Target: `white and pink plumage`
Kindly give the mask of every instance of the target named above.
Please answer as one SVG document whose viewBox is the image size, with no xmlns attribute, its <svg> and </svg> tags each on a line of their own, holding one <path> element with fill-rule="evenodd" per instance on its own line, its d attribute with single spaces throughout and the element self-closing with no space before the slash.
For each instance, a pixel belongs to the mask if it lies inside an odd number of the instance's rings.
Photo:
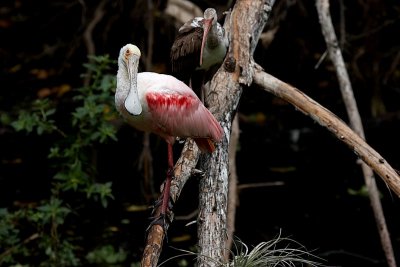
<svg viewBox="0 0 400 267">
<path fill-rule="evenodd" d="M 223 131 L 219 123 L 210 112 L 202 103 L 195 93 L 186 84 L 172 76 L 150 72 L 146 72 L 138 73 L 138 69 L 140 54 L 140 50 L 132 44 L 128 44 L 123 47 L 120 52 L 118 62 L 119 67 L 117 77 L 117 87 L 115 97 L 116 108 L 127 121 L 131 125 L 139 130 L 155 133 L 164 139 L 168 144 L 173 144 L 177 137 L 184 138 L 189 137 L 194 139 L 202 152 L 212 152 L 214 149 L 212 141 L 220 141 L 223 135 Z"/>
<path fill-rule="evenodd" d="M 165 216 L 168 210 L 170 184 L 172 179 L 173 159 L 173 152 L 172 147 L 177 137 L 184 138 L 193 138 L 199 148 L 203 152 L 213 152 L 215 149 L 213 142 L 220 142 L 223 136 L 223 130 L 218 122 L 208 109 L 206 108 L 197 96 L 187 85 L 174 77 L 169 75 L 147 72 L 138 73 L 139 60 L 141 55 L 139 48 L 132 44 L 128 44 L 121 48 L 118 61 L 117 86 L 115 96 L 115 102 L 116 108 L 123 118 L 132 126 L 139 130 L 153 133 L 158 135 L 164 139 L 168 144 L 168 170 L 161 203 L 161 213 L 156 221 L 158 224 L 160 218 L 165 225 Z"/>
</svg>

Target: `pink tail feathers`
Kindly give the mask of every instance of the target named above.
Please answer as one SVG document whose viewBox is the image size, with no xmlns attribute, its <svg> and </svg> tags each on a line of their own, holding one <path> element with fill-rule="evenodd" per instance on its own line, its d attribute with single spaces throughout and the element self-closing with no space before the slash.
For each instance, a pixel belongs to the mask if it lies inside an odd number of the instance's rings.
<svg viewBox="0 0 400 267">
<path fill-rule="evenodd" d="M 202 152 L 207 153 L 211 153 L 215 150 L 215 146 L 212 140 L 208 138 L 194 138 L 194 140 L 196 144 L 200 150 Z"/>
<path fill-rule="evenodd" d="M 213 137 L 209 138 L 194 138 L 194 140 L 199 148 L 201 152 L 207 153 L 212 153 L 215 149 L 214 141 L 216 142 L 220 142 L 223 136 L 223 130 L 219 123 L 214 118 L 212 121 L 212 125 L 214 126 L 212 129 L 211 136 Z"/>
</svg>

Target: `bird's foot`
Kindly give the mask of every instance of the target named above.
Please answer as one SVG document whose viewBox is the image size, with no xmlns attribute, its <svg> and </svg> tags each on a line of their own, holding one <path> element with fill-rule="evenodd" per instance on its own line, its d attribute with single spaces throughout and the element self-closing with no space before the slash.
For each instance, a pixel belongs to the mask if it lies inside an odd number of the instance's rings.
<svg viewBox="0 0 400 267">
<path fill-rule="evenodd" d="M 173 176 L 173 170 L 172 168 L 167 171 L 167 178 L 164 183 L 162 193 L 159 199 L 154 203 L 152 216 L 150 218 L 152 220 L 148 228 L 149 229 L 154 225 L 158 225 L 162 226 L 165 232 L 169 225 L 172 221 L 173 214 L 172 209 L 174 204 L 173 200 L 170 196 L 170 188 L 171 180 Z"/>
<path fill-rule="evenodd" d="M 159 206 L 163 204 L 163 198 L 160 198 L 155 201 L 153 206 L 152 207 L 155 212 L 156 210 Z M 174 202 L 172 198 L 170 197 L 168 202 L 167 209 L 167 210 L 171 210 L 173 208 L 174 204 Z"/>
<path fill-rule="evenodd" d="M 187 140 L 184 138 L 176 137 L 176 141 L 180 144 L 182 144 Z"/>
<path fill-rule="evenodd" d="M 151 221 L 147 229 L 145 230 L 148 231 L 152 226 L 156 225 L 160 225 L 163 228 L 165 233 L 167 232 L 166 229 L 167 229 L 169 225 L 172 221 L 170 217 L 173 215 L 169 214 L 169 215 L 162 213 L 161 212 L 158 216 L 154 216 L 150 217 Z"/>
</svg>

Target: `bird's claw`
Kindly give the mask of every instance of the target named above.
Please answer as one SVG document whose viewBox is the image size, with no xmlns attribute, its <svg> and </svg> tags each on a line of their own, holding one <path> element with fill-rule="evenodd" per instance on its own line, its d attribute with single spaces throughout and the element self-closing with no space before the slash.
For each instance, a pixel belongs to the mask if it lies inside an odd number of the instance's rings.
<svg viewBox="0 0 400 267">
<path fill-rule="evenodd" d="M 191 173 L 193 176 L 197 176 L 204 177 L 205 176 L 205 172 L 201 170 L 197 169 L 193 169 L 191 172 Z"/>
<path fill-rule="evenodd" d="M 159 225 L 163 227 L 165 229 L 167 225 L 168 222 L 169 224 L 169 220 L 166 219 L 169 217 L 165 215 L 167 214 L 161 214 L 159 215 L 154 217 L 150 217 L 151 221 L 149 226 L 148 229 L 154 225 Z"/>
<path fill-rule="evenodd" d="M 187 139 L 183 138 L 177 137 L 176 140 L 179 144 L 183 144 L 186 140 Z"/>
<path fill-rule="evenodd" d="M 160 225 L 163 229 L 165 233 L 165 236 L 167 236 L 166 233 L 168 231 L 166 231 L 168 227 L 172 221 L 170 217 L 172 216 L 162 213 L 158 214 L 160 215 L 154 217 L 150 217 L 152 220 L 149 225 L 147 229 L 145 230 L 148 231 L 152 226 L 156 225 Z"/>
<path fill-rule="evenodd" d="M 173 199 L 169 196 L 168 202 L 165 209 L 163 206 L 163 197 L 161 197 L 154 202 L 152 216 L 149 218 L 152 220 L 148 227 L 146 231 L 148 231 L 151 227 L 155 225 L 159 225 L 163 228 L 165 233 L 169 225 L 172 221 L 172 218 L 173 214 L 171 210 L 172 210 L 174 204 Z"/>
<path fill-rule="evenodd" d="M 150 207 L 154 209 L 152 210 L 156 210 L 161 204 L 162 206 L 162 199 L 159 199 L 157 200 L 153 203 L 155 204 Z M 168 209 L 171 210 L 173 208 L 174 204 L 174 202 L 172 198 L 170 196 L 168 203 Z"/>
<path fill-rule="evenodd" d="M 172 181 L 175 177 L 174 176 L 174 169 L 173 168 L 169 168 L 167 171 L 167 176 L 171 176 L 170 177 Z"/>
</svg>

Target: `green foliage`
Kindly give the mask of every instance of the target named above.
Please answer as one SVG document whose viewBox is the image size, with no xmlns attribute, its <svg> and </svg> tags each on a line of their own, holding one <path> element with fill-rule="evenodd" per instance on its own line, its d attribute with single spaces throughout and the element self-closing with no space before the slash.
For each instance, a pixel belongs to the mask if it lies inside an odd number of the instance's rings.
<svg viewBox="0 0 400 267">
<path fill-rule="evenodd" d="M 103 246 L 98 248 L 94 250 L 87 254 L 86 259 L 87 259 L 89 263 L 104 266 L 124 266 L 120 264 L 122 263 L 126 260 L 127 256 L 127 252 L 120 248 L 116 252 L 113 246 L 109 245 L 105 245 Z"/>
<path fill-rule="evenodd" d="M 358 190 L 350 188 L 347 189 L 347 192 L 349 195 L 361 197 L 368 199 L 369 198 L 369 194 L 368 189 L 365 185 L 362 185 Z M 382 193 L 379 193 L 379 197 L 381 198 L 383 197 Z"/>
<path fill-rule="evenodd" d="M 115 252 L 108 247 L 89 253 L 87 259 L 83 259 L 78 244 L 79 237 L 75 236 L 68 222 L 89 202 L 98 203 L 104 208 L 108 207 L 109 201 L 113 199 L 111 182 L 98 182 L 95 157 L 96 149 L 99 145 L 116 140 L 116 130 L 111 121 L 117 117 L 114 111 L 114 105 L 115 73 L 110 73 L 110 66 L 116 63 L 107 56 L 90 57 L 89 63 L 85 64 L 89 74 L 90 84 L 77 89 L 73 91 L 74 97 L 57 101 L 49 99 L 35 99 L 28 108 L 22 109 L 14 121 L 7 115 L 0 118 L 2 122 L 7 122 L 17 131 L 49 137 L 51 142 L 47 157 L 52 166 L 53 174 L 49 199 L 44 199 L 41 203 L 19 207 L 14 210 L 0 209 L 0 265 L 15 266 L 32 266 L 32 262 L 36 262 L 35 266 L 82 266 L 84 260 L 95 262 L 92 258 L 101 255 L 100 259 L 107 259 L 106 263 L 116 263 L 124 261 L 126 257 L 126 253 L 122 251 Z M 68 117 L 70 121 L 65 122 L 65 109 L 60 110 L 66 99 L 71 113 Z"/>
<path fill-rule="evenodd" d="M 39 225 L 54 224 L 58 225 L 59 224 L 63 224 L 65 218 L 71 211 L 70 209 L 62 205 L 62 201 L 60 199 L 52 197 L 49 202 L 46 202 L 42 205 L 37 208 L 37 212 L 30 217 L 30 219 L 34 221 Z"/>
<path fill-rule="evenodd" d="M 53 108 L 51 102 L 47 99 L 38 99 L 33 101 L 32 105 L 31 110 L 27 111 L 28 110 L 22 110 L 19 115 L 18 119 L 11 124 L 18 132 L 23 130 L 30 133 L 35 129 L 37 134 L 41 135 L 44 133 L 50 133 L 54 131 L 54 130 L 58 128 L 54 125 L 55 121 L 48 118 L 56 112 L 56 108 Z"/>
<path fill-rule="evenodd" d="M 13 214 L 9 213 L 7 209 L 2 208 L 0 211 L 0 248 L 11 248 L 17 246 L 21 241 L 19 235 L 20 231 L 16 228 L 14 224 L 14 220 L 19 216 L 17 211 Z M 6 249 L 2 254 L 2 258 L 0 259 L 0 263 L 5 262 L 9 262 L 12 258 Z M 26 252 L 25 250 L 20 252 Z"/>
<path fill-rule="evenodd" d="M 108 201 L 108 197 L 112 197 L 112 193 L 111 182 L 107 182 L 109 183 L 100 184 L 102 183 L 97 183 L 91 184 L 87 190 L 87 197 L 89 198 L 93 198 L 96 200 L 100 200 L 103 206 L 103 207 L 107 207 Z"/>
<path fill-rule="evenodd" d="M 80 266 L 81 262 L 75 254 L 76 247 L 74 247 L 72 243 L 67 240 L 58 240 L 56 237 L 44 234 L 40 240 L 39 245 L 39 249 L 42 255 L 43 259 L 40 263 L 40 266 L 44 267 L 65 266 Z"/>
</svg>

